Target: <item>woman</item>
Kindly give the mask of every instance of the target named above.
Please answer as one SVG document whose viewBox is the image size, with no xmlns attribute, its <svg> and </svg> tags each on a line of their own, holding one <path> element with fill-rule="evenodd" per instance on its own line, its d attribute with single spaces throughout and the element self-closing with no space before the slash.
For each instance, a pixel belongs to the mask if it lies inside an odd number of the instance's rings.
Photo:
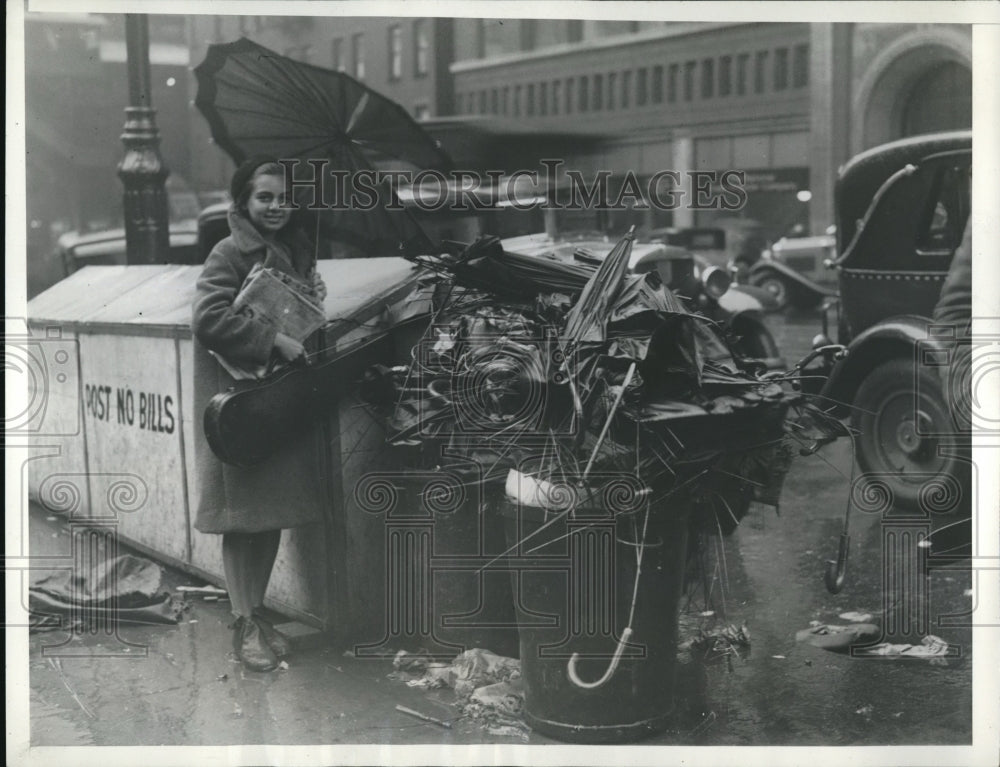
<svg viewBox="0 0 1000 767">
<path fill-rule="evenodd" d="M 234 202 L 228 214 L 231 235 L 217 244 L 205 262 L 193 308 L 193 331 L 197 341 L 195 359 L 196 412 L 202 412 L 211 395 L 239 385 L 207 350 L 240 367 L 254 368 L 275 361 L 293 362 L 306 354 L 303 344 L 256 318 L 234 311 L 233 302 L 254 265 L 260 263 L 314 286 L 322 299 L 327 291 L 315 271 L 312 244 L 292 219 L 283 166 L 269 159 L 255 159 L 243 164 L 234 174 L 230 188 Z M 252 671 L 270 671 L 291 650 L 288 640 L 261 615 L 263 600 L 278 549 L 282 529 L 318 521 L 323 495 L 315 432 L 310 432 L 251 470 L 222 464 L 209 449 L 202 433 L 196 447 L 200 495 L 195 526 L 202 533 L 222 534 L 223 565 L 234 619 L 234 654 Z"/>
</svg>

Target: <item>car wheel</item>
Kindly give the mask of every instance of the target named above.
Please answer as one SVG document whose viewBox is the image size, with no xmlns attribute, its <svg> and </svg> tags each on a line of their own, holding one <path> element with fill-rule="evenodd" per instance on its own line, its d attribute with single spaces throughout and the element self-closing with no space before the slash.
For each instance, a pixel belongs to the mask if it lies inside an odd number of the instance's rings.
<svg viewBox="0 0 1000 767">
<path fill-rule="evenodd" d="M 876 475 L 890 492 L 893 506 L 910 510 L 919 509 L 922 491 L 927 492 L 932 486 L 924 487 L 934 477 L 950 492 L 962 493 L 964 465 L 953 455 L 938 455 L 938 445 L 951 444 L 946 440 L 932 435 L 950 433 L 952 427 L 940 380 L 933 370 L 919 369 L 915 377 L 912 361 L 896 358 L 880 364 L 864 379 L 855 396 L 852 424 L 857 431 L 857 461 L 862 471 Z"/>
<path fill-rule="evenodd" d="M 757 286 L 762 288 L 771 294 L 777 304 L 777 309 L 783 309 L 789 304 L 791 295 L 791 287 L 786 279 L 772 273 L 768 273 L 754 279 L 753 283 Z"/>
</svg>

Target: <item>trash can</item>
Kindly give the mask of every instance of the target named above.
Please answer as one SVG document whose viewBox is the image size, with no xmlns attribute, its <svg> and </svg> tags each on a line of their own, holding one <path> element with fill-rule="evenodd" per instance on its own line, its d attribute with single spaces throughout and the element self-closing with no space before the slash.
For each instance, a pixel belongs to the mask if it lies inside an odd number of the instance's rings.
<svg viewBox="0 0 1000 767">
<path fill-rule="evenodd" d="M 582 743 L 633 742 L 666 729 L 674 707 L 678 606 L 682 594 L 690 510 L 690 500 L 675 495 L 660 505 L 650 504 L 647 522 L 645 504 L 628 514 L 612 514 L 607 508 L 579 507 L 567 514 L 506 502 L 502 508 L 508 547 L 517 547 L 508 558 L 519 627 L 520 658 L 525 694 L 525 720 L 534 730 L 560 740 Z M 602 684 L 595 685 L 610 669 L 617 646 L 626 639 L 619 662 Z M 631 635 L 625 634 L 631 618 Z"/>
<path fill-rule="evenodd" d="M 505 656 L 517 655 L 518 635 L 508 577 L 501 556 L 504 549 L 503 521 L 492 509 L 496 503 L 480 484 L 448 470 L 428 471 L 398 467 L 394 470 L 363 476 L 355 492 L 364 499 L 384 499 L 384 504 L 366 506 L 374 523 L 383 527 L 383 542 L 377 555 L 374 545 L 371 558 L 380 564 L 372 579 L 384 604 L 383 617 L 363 630 L 372 638 L 354 647 L 356 657 L 381 657 L 400 649 L 419 650 L 439 661 L 449 661 L 467 649 L 483 648 Z"/>
</svg>

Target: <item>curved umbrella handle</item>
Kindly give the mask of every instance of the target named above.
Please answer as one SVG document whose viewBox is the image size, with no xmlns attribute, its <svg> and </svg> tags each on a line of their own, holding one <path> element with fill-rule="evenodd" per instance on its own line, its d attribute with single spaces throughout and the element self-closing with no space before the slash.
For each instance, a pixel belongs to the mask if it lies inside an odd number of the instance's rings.
<svg viewBox="0 0 1000 767">
<path fill-rule="evenodd" d="M 626 645 L 633 632 L 631 627 L 625 628 L 614 653 L 609 667 L 599 679 L 593 682 L 585 682 L 577 675 L 576 666 L 580 653 L 573 653 L 567 665 L 567 673 L 570 680 L 574 685 L 584 689 L 595 689 L 607 683 L 614 674 L 618 666 Z"/>
</svg>

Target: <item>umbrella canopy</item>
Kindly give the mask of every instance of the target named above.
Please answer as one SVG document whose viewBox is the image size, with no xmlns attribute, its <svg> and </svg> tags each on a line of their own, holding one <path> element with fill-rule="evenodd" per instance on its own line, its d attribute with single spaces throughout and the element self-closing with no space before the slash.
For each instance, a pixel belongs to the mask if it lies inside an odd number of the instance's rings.
<svg viewBox="0 0 1000 767">
<path fill-rule="evenodd" d="M 238 164 L 252 156 L 270 156 L 282 160 L 327 160 L 327 170 L 345 170 L 350 174 L 365 170 L 448 170 L 452 163 L 434 140 L 396 103 L 345 74 L 289 59 L 244 38 L 232 43 L 209 46 L 205 60 L 194 70 L 199 87 L 195 103 L 209 122 L 214 140 Z M 351 209 L 325 177 L 323 201 L 341 203 L 336 209 L 321 211 L 318 223 L 321 235 L 345 241 L 373 255 L 389 255 L 402 249 L 411 253 L 429 251 L 430 242 L 408 212 L 386 208 L 395 198 L 387 183 L 377 187 L 373 207 L 370 193 L 363 201 L 365 210 Z M 312 202 L 312 187 L 302 186 L 296 188 L 296 201 L 305 206 Z M 313 169 L 304 165 L 299 171 L 302 178 L 311 178 Z"/>
</svg>

